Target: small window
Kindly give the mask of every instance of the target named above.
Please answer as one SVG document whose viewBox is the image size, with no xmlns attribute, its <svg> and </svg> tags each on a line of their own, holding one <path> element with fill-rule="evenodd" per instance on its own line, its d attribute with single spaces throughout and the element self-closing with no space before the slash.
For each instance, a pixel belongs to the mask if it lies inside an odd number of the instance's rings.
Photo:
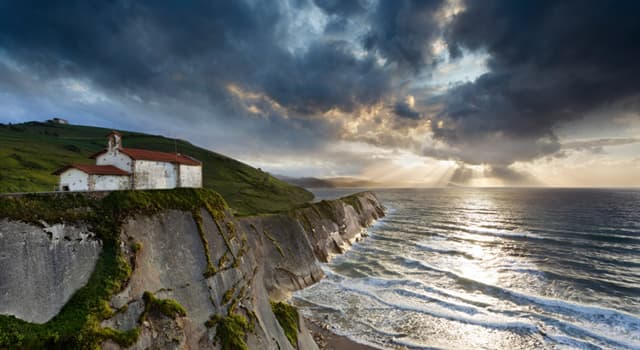
<svg viewBox="0 0 640 350">
<path fill-rule="evenodd" d="M 70 191 L 69 187 L 70 186 L 66 185 L 62 187 L 62 191 Z"/>
</svg>

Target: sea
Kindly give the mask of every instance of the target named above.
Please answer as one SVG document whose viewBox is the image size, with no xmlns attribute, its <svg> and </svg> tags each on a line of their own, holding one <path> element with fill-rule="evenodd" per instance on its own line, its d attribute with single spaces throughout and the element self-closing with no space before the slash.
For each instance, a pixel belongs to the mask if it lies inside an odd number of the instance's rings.
<svg viewBox="0 0 640 350">
<path fill-rule="evenodd" d="M 532 189 L 510 188 L 435 188 L 431 189 L 382 189 L 374 191 L 385 207 L 387 215 L 368 229 L 368 237 L 323 266 L 326 276 L 321 282 L 295 293 L 292 299 L 305 316 L 330 326 L 334 332 L 381 349 L 640 349 L 640 189 Z M 317 199 L 331 199 L 359 191 L 354 189 L 316 189 Z"/>
</svg>

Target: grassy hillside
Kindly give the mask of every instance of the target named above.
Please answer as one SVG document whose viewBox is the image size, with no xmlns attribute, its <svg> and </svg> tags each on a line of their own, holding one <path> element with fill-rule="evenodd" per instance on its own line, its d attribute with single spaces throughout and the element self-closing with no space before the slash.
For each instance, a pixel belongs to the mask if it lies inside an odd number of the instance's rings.
<svg viewBox="0 0 640 350">
<path fill-rule="evenodd" d="M 56 169 L 70 163 L 79 163 L 94 164 L 94 160 L 87 158 L 92 154 L 106 147 L 106 135 L 111 129 L 73 125 L 65 125 L 36 122 L 30 122 L 21 124 L 5 125 L 0 124 L 0 193 L 7 192 L 51 191 L 57 183 L 57 177 L 50 174 Z M 213 189 L 222 195 L 232 208 L 240 215 L 263 213 L 285 210 L 311 200 L 314 196 L 304 189 L 288 184 L 273 177 L 267 173 L 230 158 L 195 146 L 185 141 L 177 140 L 177 151 L 194 157 L 203 162 L 203 173 L 204 187 Z M 120 131 L 123 135 L 123 146 L 128 147 L 173 152 L 176 146 L 173 139 L 146 134 Z"/>
</svg>

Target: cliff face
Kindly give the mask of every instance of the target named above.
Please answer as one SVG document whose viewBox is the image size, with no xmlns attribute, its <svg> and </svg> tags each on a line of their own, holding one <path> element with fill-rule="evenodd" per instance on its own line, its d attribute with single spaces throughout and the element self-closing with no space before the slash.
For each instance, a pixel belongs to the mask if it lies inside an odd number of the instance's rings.
<svg viewBox="0 0 640 350">
<path fill-rule="evenodd" d="M 111 310 L 100 317 L 101 347 L 107 349 L 131 348 L 136 349 L 209 349 L 247 347 L 251 349 L 318 349 L 299 317 L 296 334 L 288 334 L 273 312 L 271 302 L 285 299 L 291 292 L 317 282 L 323 275 L 319 263 L 344 250 L 361 235 L 369 224 L 384 215 L 382 207 L 372 193 L 361 193 L 343 199 L 310 204 L 285 214 L 235 218 L 226 210 L 214 210 L 207 204 L 191 211 L 180 208 L 128 215 L 119 225 L 117 241 L 121 255 L 131 265 L 131 273 L 121 287 L 107 299 Z M 55 234 L 47 234 L 47 228 L 5 219 L 0 222 L 0 258 L 10 262 L 11 268 L 0 270 L 0 312 L 31 322 L 42 323 L 57 314 L 73 292 L 86 283 L 101 251 L 102 242 L 94 237 L 85 226 L 55 225 Z M 7 336 L 12 327 L 4 327 L 0 318 L 0 348 L 9 345 L 12 338 Z M 171 301 L 175 301 L 184 313 L 170 308 Z M 20 298 L 21 291 L 28 289 L 34 292 Z M 39 263 L 30 260 L 36 250 Z"/>
<path fill-rule="evenodd" d="M 373 192 L 363 192 L 332 201 L 322 201 L 294 211 L 292 216 L 303 225 L 311 242 L 314 253 L 321 262 L 328 262 L 332 255 L 344 253 L 355 241 L 359 240 L 366 231 L 366 228 L 376 220 L 384 216 L 384 209 Z"/>
<path fill-rule="evenodd" d="M 0 314 L 9 314 L 30 322 L 43 323 L 55 316 L 75 291 L 87 283 L 103 246 L 88 229 L 86 225 L 34 225 L 0 218 Z"/>
</svg>

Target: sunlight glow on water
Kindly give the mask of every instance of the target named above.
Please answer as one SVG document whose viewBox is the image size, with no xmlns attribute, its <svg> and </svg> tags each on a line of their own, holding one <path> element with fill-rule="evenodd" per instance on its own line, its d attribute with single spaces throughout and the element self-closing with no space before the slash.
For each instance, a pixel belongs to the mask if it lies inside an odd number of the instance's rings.
<svg viewBox="0 0 640 350">
<path fill-rule="evenodd" d="M 583 349 L 640 349 L 640 191 L 612 190 L 444 189 L 419 190 L 385 190 L 377 192 L 384 205 L 389 208 L 388 215 L 369 230 L 371 236 L 325 266 L 326 278 L 318 284 L 297 293 L 294 298 L 304 314 L 336 326 L 338 332 L 385 348 L 504 349 L 574 348 Z M 326 190 L 318 192 L 320 198 L 338 197 L 346 191 Z"/>
</svg>

